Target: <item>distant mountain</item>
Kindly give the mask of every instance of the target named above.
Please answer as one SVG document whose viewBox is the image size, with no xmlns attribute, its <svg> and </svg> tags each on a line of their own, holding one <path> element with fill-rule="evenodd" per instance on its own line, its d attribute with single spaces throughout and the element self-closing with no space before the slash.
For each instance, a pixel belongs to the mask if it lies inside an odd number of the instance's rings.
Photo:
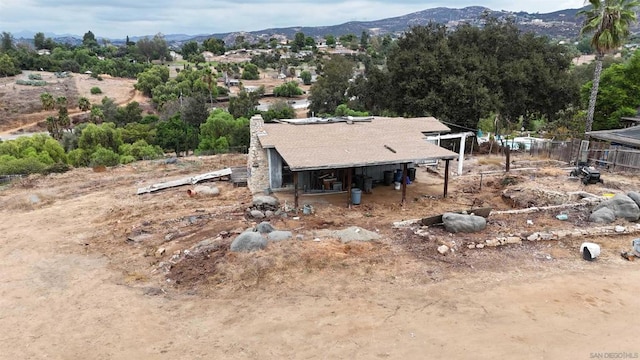
<svg viewBox="0 0 640 360">
<path fill-rule="evenodd" d="M 185 42 L 193 40 L 202 41 L 210 37 L 223 38 L 227 44 L 232 43 L 237 35 L 243 34 L 248 42 L 256 41 L 260 38 L 293 38 L 297 32 L 301 32 L 308 36 L 320 38 L 328 34 L 339 36 L 347 34 L 354 34 L 359 36 L 364 30 L 374 35 L 383 34 L 399 34 L 408 30 L 412 27 L 426 25 L 431 22 L 444 24 L 452 28 L 464 23 L 475 25 L 482 25 L 482 18 L 487 15 L 501 19 L 512 18 L 521 30 L 555 38 L 571 39 L 579 35 L 581 20 L 577 15 L 578 9 L 568 9 L 544 14 L 521 12 L 495 11 L 485 7 L 474 6 L 458 9 L 442 7 L 429 9 L 401 16 L 371 21 L 355 21 L 329 26 L 273 28 L 255 31 L 219 33 L 206 35 L 166 34 L 165 38 L 173 48 L 178 47 Z M 82 36 L 65 34 L 64 35 L 44 34 L 59 42 L 64 42 L 76 45 L 81 43 Z M 24 31 L 12 35 L 17 38 L 32 39 L 34 32 Z M 130 41 L 136 41 L 146 36 L 130 36 Z M 125 39 L 110 39 L 115 44 L 124 43 Z M 631 29 L 638 31 L 637 27 Z M 152 37 L 155 35 L 146 35 Z"/>
<path fill-rule="evenodd" d="M 273 28 L 256 31 L 237 33 L 239 32 L 221 33 L 194 37 L 190 40 L 202 41 L 207 38 L 213 37 L 232 41 L 238 34 L 242 34 L 250 41 L 260 38 L 266 38 L 278 36 L 293 38 L 297 32 L 301 32 L 308 36 L 317 37 L 322 37 L 328 34 L 339 36 L 347 34 L 354 34 L 358 36 L 364 31 L 374 34 L 398 34 L 408 30 L 412 27 L 426 25 L 431 22 L 443 24 L 453 28 L 464 23 L 475 25 L 482 25 L 482 18 L 488 15 L 500 19 L 513 19 L 519 28 L 524 31 L 557 38 L 568 39 L 578 37 L 581 25 L 581 19 L 576 15 L 580 9 L 568 9 L 545 14 L 521 12 L 497 11 L 485 7 L 474 6 L 458 9 L 442 7 L 429 9 L 401 16 L 371 21 L 354 21 L 332 26 L 302 27 Z"/>
</svg>

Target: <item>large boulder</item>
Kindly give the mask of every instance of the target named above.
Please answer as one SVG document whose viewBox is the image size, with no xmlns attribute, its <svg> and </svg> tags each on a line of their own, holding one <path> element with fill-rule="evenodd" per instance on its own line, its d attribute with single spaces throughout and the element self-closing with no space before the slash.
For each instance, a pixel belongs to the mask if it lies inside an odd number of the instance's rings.
<svg viewBox="0 0 640 360">
<path fill-rule="evenodd" d="M 611 209 L 617 218 L 623 218 L 629 221 L 637 221 L 640 217 L 640 208 L 634 200 L 628 196 L 623 194 L 616 194 L 613 198 L 602 203 L 595 207 L 592 212 L 594 212 L 600 209 L 605 207 Z"/>
<path fill-rule="evenodd" d="M 269 233 L 268 233 L 267 237 L 269 241 L 281 241 L 291 239 L 293 236 L 291 231 L 285 231 L 275 230 Z"/>
<path fill-rule="evenodd" d="M 630 192 L 626 195 L 629 196 L 640 208 L 640 193 L 631 191 L 633 192 Z"/>
<path fill-rule="evenodd" d="M 589 219 L 590 222 L 601 223 L 609 223 L 614 222 L 616 218 L 615 214 L 612 209 L 605 207 L 603 207 L 599 209 L 594 211 L 590 214 Z"/>
<path fill-rule="evenodd" d="M 262 234 L 266 234 L 270 233 L 275 230 L 274 228 L 269 222 L 263 221 L 255 227 L 255 231 L 256 231 Z"/>
<path fill-rule="evenodd" d="M 275 197 L 269 196 L 255 196 L 253 199 L 253 207 L 260 208 L 278 208 L 279 206 L 279 201 Z"/>
<path fill-rule="evenodd" d="M 259 233 L 255 232 L 244 232 L 239 235 L 235 238 L 231 244 L 230 249 L 233 252 L 249 252 L 254 251 L 261 250 L 265 248 L 267 244 L 267 240 Z"/>
<path fill-rule="evenodd" d="M 459 232 L 463 232 L 468 233 L 477 232 L 483 230 L 486 226 L 486 219 L 480 216 L 463 214 L 453 213 L 445 213 L 442 218 L 445 227 L 447 231 L 455 233 Z"/>
</svg>

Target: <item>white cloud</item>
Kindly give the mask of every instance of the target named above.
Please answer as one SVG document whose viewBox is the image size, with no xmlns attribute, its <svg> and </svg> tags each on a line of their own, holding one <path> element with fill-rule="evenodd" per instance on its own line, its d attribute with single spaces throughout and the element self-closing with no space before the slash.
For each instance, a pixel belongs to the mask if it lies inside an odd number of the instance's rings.
<svg viewBox="0 0 640 360">
<path fill-rule="evenodd" d="M 90 30 L 98 36 L 121 38 L 125 36 L 149 35 L 161 32 L 165 34 L 178 33 L 195 34 L 258 30 L 275 27 L 336 25 L 349 21 L 376 20 L 400 15 L 435 7 L 461 8 L 467 6 L 483 6 L 496 10 L 524 11 L 541 13 L 584 6 L 582 0 L 550 1 L 528 1 L 486 0 L 479 3 L 471 0 L 435 1 L 426 2 L 417 0 L 382 1 L 354 0 L 349 1 L 285 0 L 270 1 L 260 0 L 220 1 L 197 0 L 186 2 L 163 0 L 94 0 L 90 2 L 85 0 L 0 0 L 0 31 L 18 32 L 24 30 L 74 34 L 81 35 Z"/>
</svg>

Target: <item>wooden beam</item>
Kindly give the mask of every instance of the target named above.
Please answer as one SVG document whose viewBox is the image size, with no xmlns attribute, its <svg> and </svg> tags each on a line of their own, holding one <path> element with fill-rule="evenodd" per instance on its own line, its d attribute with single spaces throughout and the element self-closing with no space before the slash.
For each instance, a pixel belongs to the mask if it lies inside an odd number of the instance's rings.
<svg viewBox="0 0 640 360">
<path fill-rule="evenodd" d="M 146 193 L 149 193 L 168 188 L 186 185 L 192 185 L 202 181 L 207 180 L 229 176 L 232 174 L 231 168 L 226 168 L 220 170 L 186 178 L 184 178 L 167 182 L 154 184 L 146 187 L 140 188 L 136 191 L 138 195 Z"/>
<path fill-rule="evenodd" d="M 404 205 L 406 201 L 406 191 L 407 181 L 406 181 L 408 174 L 408 167 L 407 169 L 408 164 L 404 162 L 403 167 L 403 173 L 401 181 L 402 191 L 402 197 L 401 204 Z"/>
<path fill-rule="evenodd" d="M 443 197 L 446 198 L 447 196 L 448 190 L 449 172 L 449 165 L 450 161 L 451 160 L 447 159 L 445 161 L 445 165 L 444 184 L 444 192 Z"/>
<path fill-rule="evenodd" d="M 294 204 L 296 212 L 297 213 L 298 212 L 299 202 L 298 183 L 298 172 L 293 172 L 294 190 Z"/>
<path fill-rule="evenodd" d="M 347 179 L 346 184 L 347 194 L 347 207 L 350 208 L 351 208 L 352 202 L 351 192 L 352 176 L 353 169 L 352 168 L 348 168 L 347 171 Z"/>
</svg>

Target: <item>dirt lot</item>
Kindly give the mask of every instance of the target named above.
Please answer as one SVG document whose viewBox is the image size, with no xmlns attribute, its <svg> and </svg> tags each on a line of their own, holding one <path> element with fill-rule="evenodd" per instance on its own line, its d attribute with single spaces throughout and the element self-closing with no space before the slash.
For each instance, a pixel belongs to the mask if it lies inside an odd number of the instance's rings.
<svg viewBox="0 0 640 360">
<path fill-rule="evenodd" d="M 86 74 L 74 74 L 70 77 L 64 78 L 57 78 L 54 73 L 46 72 L 25 72 L 19 76 L 0 78 L 0 136 L 19 131 L 41 131 L 46 129 L 45 119 L 51 115 L 55 115 L 57 111 L 42 111 L 40 95 L 47 92 L 56 97 L 63 96 L 67 97 L 71 117 L 81 114 L 77 106 L 79 97 L 86 97 L 93 103 L 100 103 L 104 96 L 114 99 L 117 104 L 123 105 L 134 100 L 142 104 L 149 101 L 134 90 L 135 80 L 130 79 L 114 78 L 104 75 L 102 81 L 92 78 Z M 30 73 L 36 73 L 41 75 L 43 80 L 47 81 L 47 85 L 39 87 L 14 84 L 17 79 L 27 79 Z M 97 86 L 102 90 L 101 94 L 91 94 L 90 89 Z"/>
<path fill-rule="evenodd" d="M 565 192 L 583 190 L 596 194 L 640 189 L 638 177 L 604 174 L 606 187 L 567 180 L 566 172 L 553 163 L 517 159 L 513 167 L 540 166 L 536 171 L 514 171 L 507 182 L 502 175 L 485 176 L 480 190 L 478 172 L 496 168 L 497 159 L 473 159 L 469 164 L 470 174 L 452 177 L 448 198 L 442 199 L 442 174 L 419 169 L 416 181 L 408 187 L 408 203 L 400 207 L 398 191 L 376 186 L 372 194 L 363 194 L 362 205 L 347 209 L 345 195 L 303 196 L 301 202 L 312 204 L 316 213 L 272 220 L 275 227 L 301 235 L 304 239 L 270 243 L 266 250 L 244 255 L 226 251 L 236 232 L 256 224 L 244 217 L 251 198 L 246 188 L 235 188 L 225 181 L 214 183 L 222 190 L 219 198 L 186 197 L 187 186 L 139 196 L 134 195 L 138 187 L 244 163 L 243 155 L 180 159 L 177 164 L 142 162 L 98 172 L 81 168 L 68 173 L 30 177 L 0 188 L 0 274 L 0 328 L 12 330 L 0 333 L 3 344 L 2 359 L 80 358 L 103 359 L 241 359 L 326 358 L 335 359 L 512 358 L 585 359 L 612 353 L 640 354 L 636 338 L 640 327 L 636 320 L 640 262 L 628 262 L 618 255 L 630 247 L 631 234 L 587 239 L 602 244 L 602 254 L 594 263 L 581 260 L 578 249 L 584 238 L 531 242 L 494 248 L 471 249 L 461 246 L 445 257 L 435 250 L 442 241 L 464 242 L 504 234 L 518 234 L 551 229 L 590 227 L 580 212 L 571 213 L 568 222 L 555 219 L 556 212 L 542 212 L 528 215 L 490 216 L 487 229 L 480 234 L 450 235 L 438 227 L 429 228 L 425 238 L 408 229 L 392 229 L 392 222 L 435 214 L 444 210 L 483 206 L 505 210 L 514 205 L 501 199 L 502 190 Z M 321 229 L 340 229 L 355 225 L 382 235 L 380 241 L 343 243 L 326 237 L 316 239 Z M 207 238 L 215 245 L 207 253 L 184 252 Z M 289 202 L 290 194 L 276 193 L 280 200 Z M 543 203 L 554 197 L 538 196 Z"/>
</svg>

